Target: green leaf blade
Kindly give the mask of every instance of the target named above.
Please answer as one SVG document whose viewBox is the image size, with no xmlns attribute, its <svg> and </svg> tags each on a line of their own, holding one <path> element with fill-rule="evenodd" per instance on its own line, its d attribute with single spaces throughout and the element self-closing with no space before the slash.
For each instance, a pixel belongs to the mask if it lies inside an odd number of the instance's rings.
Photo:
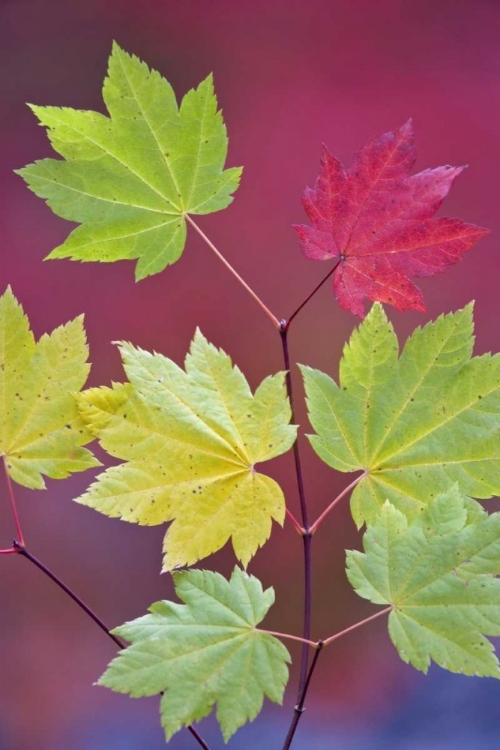
<svg viewBox="0 0 500 750">
<path fill-rule="evenodd" d="M 288 677 L 287 663 L 291 660 L 287 650 L 276 638 L 255 630 L 274 601 L 274 592 L 270 589 L 264 591 L 258 580 L 235 567 L 229 582 L 218 573 L 196 570 L 174 573 L 176 592 L 184 604 L 158 602 L 150 608 L 151 614 L 120 627 L 114 631 L 132 644 L 112 661 L 98 683 L 117 691 L 137 697 L 165 692 L 161 702 L 162 723 L 168 740 L 180 729 L 207 716 L 216 703 L 218 719 L 226 742 L 243 723 L 254 719 L 262 708 L 264 696 L 280 704 Z"/>
<path fill-rule="evenodd" d="M 309 438 L 313 448 L 327 464 L 341 471 L 365 470 L 366 475 L 355 488 L 351 498 L 352 513 L 357 525 L 375 521 L 384 502 L 388 500 L 411 520 L 424 509 L 432 498 L 457 481 L 462 492 L 476 498 L 488 498 L 500 494 L 500 355 L 470 358 L 473 336 L 471 305 L 456 313 L 443 316 L 415 331 L 406 344 L 399 358 L 397 340 L 381 306 L 375 304 L 366 319 L 352 336 L 341 361 L 339 387 L 324 374 L 303 369 L 310 419 L 317 433 Z"/>
<path fill-rule="evenodd" d="M 81 224 L 63 244 L 50 253 L 49 258 L 68 258 L 84 261 L 112 262 L 121 259 L 137 259 L 136 280 L 159 272 L 179 258 L 186 244 L 186 214 L 206 214 L 228 207 L 239 184 L 241 168 L 224 169 L 228 140 L 221 114 L 218 110 L 211 76 L 186 94 L 179 109 L 171 86 L 160 74 L 114 43 L 103 93 L 110 117 L 91 112 L 63 108 L 31 106 L 41 125 L 45 126 L 54 148 L 65 160 L 44 159 L 18 171 L 34 192 L 46 200 L 50 208 L 61 217 Z"/>
<path fill-rule="evenodd" d="M 387 501 L 376 523 L 368 526 L 363 542 L 364 552 L 347 552 L 347 576 L 358 594 L 377 604 L 391 604 L 393 608 L 389 618 L 389 634 L 402 659 L 425 673 L 432 661 L 448 670 L 468 675 L 500 677 L 500 667 L 492 646 L 485 636 L 500 636 L 500 581 L 497 577 L 500 567 L 500 514 L 469 513 L 469 503 L 455 487 L 434 499 L 419 517 L 410 522 Z"/>
</svg>

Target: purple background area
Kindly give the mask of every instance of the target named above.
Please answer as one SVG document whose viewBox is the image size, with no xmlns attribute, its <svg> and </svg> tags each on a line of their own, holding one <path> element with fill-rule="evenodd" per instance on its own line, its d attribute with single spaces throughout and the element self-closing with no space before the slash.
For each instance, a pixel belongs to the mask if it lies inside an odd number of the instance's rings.
<svg viewBox="0 0 500 750">
<path fill-rule="evenodd" d="M 477 353 L 498 348 L 498 228 L 500 5 L 494 0 L 376 0 L 274 0 L 240 3 L 221 0 L 70 2 L 59 0 L 0 0 L 0 162 L 1 292 L 9 282 L 29 316 L 37 336 L 85 311 L 92 364 L 91 386 L 123 378 L 114 340 L 128 340 L 182 362 L 196 325 L 234 358 L 254 388 L 265 375 L 283 368 L 278 335 L 247 294 L 192 232 L 182 259 L 164 273 L 135 284 L 133 263 L 87 264 L 41 260 L 66 237 L 71 227 L 31 194 L 12 170 L 51 153 L 48 140 L 24 102 L 103 110 L 100 92 L 112 39 L 163 72 L 180 96 L 212 71 L 230 136 L 228 164 L 245 166 L 241 187 L 230 209 L 199 220 L 200 225 L 279 318 L 287 317 L 326 272 L 327 266 L 302 259 L 290 225 L 305 220 L 299 199 L 304 188 L 316 179 L 322 141 L 344 162 L 365 140 L 414 118 L 420 169 L 445 164 L 470 164 L 439 212 L 489 227 L 493 232 L 444 276 L 421 281 L 429 314 L 390 314 L 401 337 L 430 318 L 476 299 Z M 0 558 L 0 748 L 11 750 L 131 750 L 164 747 L 157 714 L 157 698 L 135 701 L 92 686 L 116 651 L 111 643 L 52 583 L 20 557 Z M 428 680 L 400 662 L 379 620 L 327 649 L 320 660 L 296 748 L 495 748 L 500 740 L 500 693 L 494 681 L 447 676 L 434 668 Z M 90 484 L 90 472 L 61 482 L 48 481 L 46 493 L 16 489 L 28 547 L 66 580 L 112 627 L 142 614 L 149 604 L 172 593 L 169 577 L 160 575 L 162 528 L 142 528 L 110 519 L 70 502 Z M 323 525 L 314 542 L 314 637 L 326 637 L 375 611 L 352 592 L 343 573 L 344 549 L 360 544 L 345 501 Z M 276 589 L 277 602 L 265 624 L 268 628 L 300 633 L 302 562 L 300 541 L 289 523 L 274 528 L 271 542 L 259 552 L 248 570 Z M 289 336 L 293 359 L 337 375 L 338 357 L 357 319 L 339 309 L 327 285 L 298 318 Z M 284 712 L 267 705 L 264 717 L 238 735 L 229 748 L 279 748 L 293 705 L 298 671 L 293 669 Z M 307 491 L 313 519 L 349 481 L 320 463 L 302 436 Z M 284 488 L 290 508 L 299 513 L 291 453 L 265 466 Z M 14 530 L 4 489 L 0 496 L 0 547 L 9 546 Z M 230 572 L 235 560 L 229 548 L 202 563 L 204 567 Z M 307 429 L 300 382 L 294 369 L 299 422 Z M 171 742 L 172 749 L 196 747 L 185 731 Z M 290 649 L 297 666 L 300 648 Z M 215 732 L 214 748 L 223 745 Z"/>
</svg>

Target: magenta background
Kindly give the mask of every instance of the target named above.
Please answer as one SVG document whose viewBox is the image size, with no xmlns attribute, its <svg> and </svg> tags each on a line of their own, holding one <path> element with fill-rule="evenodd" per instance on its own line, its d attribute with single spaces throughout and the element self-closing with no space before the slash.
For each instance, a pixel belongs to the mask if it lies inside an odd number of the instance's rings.
<svg viewBox="0 0 500 750">
<path fill-rule="evenodd" d="M 498 348 L 498 229 L 500 5 L 493 0 L 427 0 L 411 3 L 396 0 L 218 1 L 155 2 L 151 0 L 112 2 L 0 1 L 0 162 L 1 292 L 9 282 L 30 317 L 36 336 L 85 311 L 92 363 L 91 386 L 122 379 L 119 359 L 111 341 L 123 339 L 162 352 L 181 363 L 197 324 L 211 341 L 228 351 L 254 386 L 266 375 L 282 368 L 279 336 L 251 299 L 192 232 L 182 260 L 162 274 L 134 284 L 132 262 L 104 265 L 41 260 L 67 236 L 72 225 L 53 215 L 11 171 L 51 153 L 48 141 L 24 102 L 103 110 L 100 92 L 112 38 L 167 76 L 180 96 L 212 71 L 230 136 L 228 164 L 245 166 L 241 187 L 230 209 L 199 220 L 204 230 L 279 318 L 288 316 L 328 268 L 302 259 L 290 225 L 304 220 L 299 198 L 304 187 L 316 179 L 322 141 L 344 162 L 368 138 L 415 118 L 420 169 L 445 164 L 470 164 L 440 212 L 489 227 L 493 232 L 444 276 L 421 281 L 429 314 L 390 315 L 402 336 L 427 319 L 476 299 L 477 352 Z M 0 558 L 0 734 L 9 750 L 77 747 L 75 731 L 119 719 L 155 730 L 155 747 L 163 747 L 155 699 L 135 701 L 92 686 L 114 653 L 113 645 L 56 587 L 25 560 L 14 556 Z M 91 472 L 61 482 L 49 481 L 47 493 L 16 490 L 29 548 L 65 579 L 112 626 L 141 615 L 152 601 L 172 595 L 168 576 L 159 577 L 163 529 L 141 528 L 110 519 L 70 502 L 90 483 Z M 326 650 L 321 659 L 296 747 L 309 748 L 316 731 L 327 724 L 363 730 L 368 738 L 425 679 L 398 660 L 380 620 Z M 375 611 L 352 593 L 343 573 L 344 548 L 360 545 L 345 502 L 324 524 L 314 541 L 314 637 L 328 636 Z M 275 527 L 271 541 L 256 557 L 248 570 L 276 589 L 277 603 L 265 626 L 300 633 L 302 560 L 300 541 L 288 523 L 283 531 Z M 341 348 L 357 321 L 337 306 L 327 286 L 298 318 L 290 334 L 292 358 L 336 375 Z M 307 491 L 313 519 L 350 480 L 320 464 L 302 437 Z M 291 453 L 266 468 L 282 485 L 291 508 L 299 513 Z M 7 548 L 14 532 L 4 489 L 0 497 L 0 546 Z M 204 567 L 229 571 L 234 561 L 229 549 L 203 562 Z M 300 382 L 295 371 L 299 423 L 306 426 Z M 297 674 L 294 670 L 286 697 L 287 717 L 293 703 Z M 171 742 L 172 749 L 196 746 L 184 732 Z M 298 664 L 299 648 L 290 647 Z"/>
</svg>

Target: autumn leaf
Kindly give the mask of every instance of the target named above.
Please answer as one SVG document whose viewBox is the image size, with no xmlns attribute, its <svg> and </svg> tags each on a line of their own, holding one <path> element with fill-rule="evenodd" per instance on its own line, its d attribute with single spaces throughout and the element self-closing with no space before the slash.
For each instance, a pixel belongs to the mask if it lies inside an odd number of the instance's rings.
<svg viewBox="0 0 500 750">
<path fill-rule="evenodd" d="M 159 272 L 179 258 L 184 249 L 186 238 L 186 215 L 191 214 L 206 214 L 223 209 L 230 204 L 241 175 L 240 167 L 224 170 L 228 141 L 221 113 L 218 109 L 211 76 L 185 95 L 179 108 L 171 86 L 160 74 L 114 43 L 102 95 L 110 116 L 67 108 L 31 106 L 41 124 L 46 127 L 53 147 L 65 160 L 43 159 L 18 171 L 32 191 L 44 199 L 57 215 L 80 224 L 62 245 L 51 252 L 48 258 L 70 258 L 76 260 L 110 262 L 122 259 L 137 259 L 136 280 Z"/>
<path fill-rule="evenodd" d="M 0 413 L 0 453 L 4 458 L 8 472 L 14 481 L 29 488 L 42 489 L 46 486 L 42 475 L 57 479 L 66 478 L 70 473 L 101 465 L 91 453 L 81 446 L 94 439 L 79 416 L 73 393 L 81 388 L 86 381 L 90 367 L 87 361 L 88 352 L 82 316 L 56 329 L 50 335 L 44 334 L 36 344 L 27 318 L 9 287 L 0 299 L 0 402 L 2 406 Z"/>
<path fill-rule="evenodd" d="M 472 304 L 457 313 L 442 316 L 422 328 L 417 328 L 408 340 L 399 358 L 397 337 L 380 304 L 376 302 L 368 315 L 351 337 L 341 358 L 339 386 L 327 375 L 313 368 L 302 367 L 308 402 L 309 417 L 316 434 L 309 437 L 311 445 L 322 460 L 338 471 L 349 472 L 364 470 L 366 474 L 354 489 L 351 500 L 353 516 L 358 526 L 375 521 L 384 503 L 387 499 L 410 519 L 422 511 L 435 495 L 457 482 L 462 492 L 474 498 L 487 498 L 500 495 L 500 355 L 485 355 L 471 358 L 473 339 Z"/>
<path fill-rule="evenodd" d="M 193 340 L 184 371 L 161 354 L 151 354 L 124 342 L 120 348 L 129 383 L 87 390 L 78 397 L 81 415 L 89 429 L 98 437 L 105 450 L 128 463 L 107 469 L 78 501 L 110 516 L 145 525 L 156 525 L 174 520 L 165 536 L 163 570 L 194 563 L 220 549 L 231 537 L 236 557 L 246 566 L 256 551 L 270 536 L 272 518 L 282 525 L 285 512 L 284 495 L 275 481 L 255 470 L 255 465 L 284 453 L 296 440 L 296 427 L 289 424 L 291 414 L 282 373 L 265 378 L 253 396 L 244 376 L 225 353 L 211 345 L 198 330 Z"/>
<path fill-rule="evenodd" d="M 410 279 L 438 274 L 457 262 L 488 231 L 454 218 L 432 218 L 463 168 L 440 167 L 409 176 L 416 159 L 412 125 L 409 121 L 399 129 L 373 140 L 359 150 L 347 170 L 324 146 L 320 172 L 314 189 L 306 188 L 302 202 L 312 226 L 298 225 L 294 227 L 304 256 L 314 260 L 339 259 L 333 275 L 334 293 L 342 308 L 364 318 L 364 298 L 389 303 L 399 310 L 425 310 L 422 293 Z"/>
<path fill-rule="evenodd" d="M 161 703 L 162 722 L 168 740 L 183 727 L 203 719 L 217 704 L 217 717 L 226 742 L 243 723 L 254 720 L 262 708 L 264 696 L 280 705 L 288 678 L 287 663 L 291 661 L 288 651 L 277 639 L 256 629 L 275 600 L 273 588 L 264 591 L 259 580 L 235 567 L 229 582 L 218 573 L 198 570 L 182 571 L 173 574 L 177 594 L 184 604 L 162 601 L 151 605 L 149 614 L 117 628 L 114 632 L 133 644 L 117 655 L 97 684 L 137 697 L 156 695 L 165 690 Z"/>
<path fill-rule="evenodd" d="M 377 604 L 393 604 L 389 618 L 389 634 L 401 658 L 426 673 L 431 661 L 452 672 L 500 678 L 500 667 L 492 645 L 483 635 L 500 636 L 500 580 L 496 577 L 500 572 L 500 513 L 486 514 L 479 504 L 463 497 L 456 486 L 432 500 L 422 514 L 411 522 L 389 502 L 385 503 L 377 520 L 368 527 L 363 539 L 364 552 L 347 551 L 347 576 L 359 595 Z"/>
</svg>

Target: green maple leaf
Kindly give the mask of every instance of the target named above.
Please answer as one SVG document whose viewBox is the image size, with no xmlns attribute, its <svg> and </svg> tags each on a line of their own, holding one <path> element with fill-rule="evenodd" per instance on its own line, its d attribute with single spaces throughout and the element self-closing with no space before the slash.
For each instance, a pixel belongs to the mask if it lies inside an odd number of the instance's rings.
<svg viewBox="0 0 500 750">
<path fill-rule="evenodd" d="M 103 96 L 110 118 L 93 111 L 82 111 L 66 108 L 31 106 L 41 123 L 46 128 L 53 147 L 65 160 L 43 159 L 18 171 L 36 194 L 44 199 L 58 216 L 82 224 L 57 248 L 47 257 L 106 262 L 138 258 L 136 280 L 159 272 L 179 258 L 184 249 L 186 237 L 186 214 L 206 214 L 223 209 L 232 201 L 231 195 L 238 187 L 241 168 L 223 170 L 228 142 L 222 116 L 218 110 L 211 76 L 185 95 L 179 109 L 171 85 L 158 73 L 114 44 L 103 89 Z"/>
<path fill-rule="evenodd" d="M 177 604 L 166 601 L 158 602 L 150 607 L 150 614 L 117 628 L 114 632 L 132 644 L 111 662 L 98 684 L 135 697 L 150 696 L 166 691 L 161 700 L 162 723 L 168 740 L 180 729 L 207 716 L 217 703 L 217 717 L 226 741 L 245 723 L 254 719 L 261 710 L 264 696 L 281 705 L 288 674 L 289 653 L 282 643 L 272 636 L 255 629 L 274 602 L 274 589 L 264 590 L 257 579 L 235 567 L 229 582 L 218 573 L 196 570 L 173 573 L 176 593 L 185 604 Z"/>
<path fill-rule="evenodd" d="M 282 525 L 285 512 L 284 496 L 275 481 L 255 471 L 255 464 L 282 454 L 290 448 L 296 437 L 296 427 L 289 424 L 291 413 L 284 385 L 285 373 L 266 378 L 253 396 L 244 376 L 225 353 L 210 345 L 198 330 L 193 340 L 184 371 L 166 357 L 122 344 L 120 348 L 129 384 L 115 384 L 112 388 L 90 389 L 79 396 L 80 413 L 88 427 L 111 455 L 124 459 L 127 463 L 107 469 L 78 501 L 110 516 L 145 525 L 154 525 L 173 520 L 165 538 L 164 570 L 193 563 L 219 549 L 231 538 L 237 558 L 245 565 L 270 535 L 272 518 Z"/>
<path fill-rule="evenodd" d="M 384 502 L 388 500 L 410 518 L 423 509 L 434 496 L 456 482 L 465 494 L 478 498 L 487 498 L 500 494 L 500 355 L 470 358 L 473 342 L 472 305 L 454 314 L 442 316 L 412 334 L 399 358 L 397 338 L 380 305 L 375 304 L 366 319 L 354 333 L 344 351 L 340 366 L 340 386 L 320 371 L 302 367 L 308 399 L 309 416 L 316 433 L 309 438 L 315 451 L 327 464 L 340 471 L 351 472 L 362 469 L 368 473 L 354 489 L 351 501 L 353 515 L 358 526 L 375 520 Z"/>
<path fill-rule="evenodd" d="M 88 354 L 82 316 L 56 329 L 49 335 L 45 335 L 36 343 L 27 318 L 9 287 L 0 299 L 0 401 L 2 408 L 0 415 L 0 452 L 10 475 L 15 482 L 30 488 L 43 489 L 45 485 L 42 475 L 52 478 L 64 478 L 73 472 L 81 471 L 100 464 L 89 451 L 80 447 L 94 438 L 82 423 L 72 392 L 80 390 L 87 378 L 90 366 L 86 362 Z"/>
<path fill-rule="evenodd" d="M 475 501 L 463 499 L 456 485 L 452 489 L 431 500 L 426 510 L 411 522 L 389 502 L 385 503 L 377 521 L 366 530 L 363 542 L 365 553 L 350 550 L 347 554 L 347 572 L 349 580 L 359 595 L 377 604 L 393 604 L 389 617 L 389 634 L 401 658 L 426 673 L 431 660 L 452 672 L 500 678 L 500 666 L 491 644 L 483 635 L 500 636 L 500 580 L 496 577 L 500 572 L 500 513 L 486 514 Z"/>
</svg>

